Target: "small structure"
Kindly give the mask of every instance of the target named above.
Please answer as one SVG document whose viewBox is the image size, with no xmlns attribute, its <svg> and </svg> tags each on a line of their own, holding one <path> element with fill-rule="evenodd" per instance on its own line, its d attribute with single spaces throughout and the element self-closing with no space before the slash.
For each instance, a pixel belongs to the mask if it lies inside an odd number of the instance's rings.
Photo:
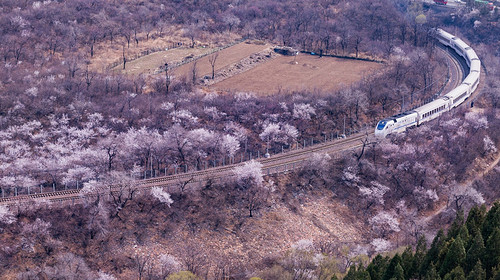
<svg viewBox="0 0 500 280">
<path fill-rule="evenodd" d="M 299 51 L 296 50 L 290 47 L 282 46 L 278 46 L 274 48 L 274 52 L 278 53 L 279 54 L 290 56 L 294 56 L 298 55 Z"/>
</svg>

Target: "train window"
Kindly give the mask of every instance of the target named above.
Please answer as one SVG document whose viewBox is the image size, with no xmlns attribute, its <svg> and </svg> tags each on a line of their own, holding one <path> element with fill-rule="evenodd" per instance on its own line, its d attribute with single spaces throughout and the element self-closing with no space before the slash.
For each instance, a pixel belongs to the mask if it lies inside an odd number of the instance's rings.
<svg viewBox="0 0 500 280">
<path fill-rule="evenodd" d="M 387 123 L 386 121 L 382 120 L 382 122 L 381 120 L 377 126 L 377 130 L 383 130 L 385 126 Z"/>
</svg>

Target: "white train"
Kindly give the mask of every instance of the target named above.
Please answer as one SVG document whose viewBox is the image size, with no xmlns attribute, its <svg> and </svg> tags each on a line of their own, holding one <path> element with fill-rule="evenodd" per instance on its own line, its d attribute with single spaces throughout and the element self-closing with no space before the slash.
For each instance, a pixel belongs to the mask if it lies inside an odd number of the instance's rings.
<svg viewBox="0 0 500 280">
<path fill-rule="evenodd" d="M 436 29 L 436 38 L 444 45 L 453 48 L 458 54 L 464 58 L 469 68 L 469 73 L 460 85 L 443 96 L 415 109 L 379 121 L 375 129 L 375 136 L 380 137 L 384 137 L 390 134 L 402 132 L 411 127 L 418 126 L 423 123 L 439 117 L 443 113 L 450 110 L 464 102 L 476 89 L 479 83 L 481 67 L 481 63 L 475 51 L 459 38 L 440 29 Z"/>
</svg>

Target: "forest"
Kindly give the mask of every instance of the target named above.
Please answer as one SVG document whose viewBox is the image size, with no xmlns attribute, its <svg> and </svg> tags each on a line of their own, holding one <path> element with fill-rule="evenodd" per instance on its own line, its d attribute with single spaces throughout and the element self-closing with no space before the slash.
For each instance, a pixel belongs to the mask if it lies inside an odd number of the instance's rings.
<svg viewBox="0 0 500 280">
<path fill-rule="evenodd" d="M 499 262 L 500 231 L 499 226 L 499 209 L 500 205 L 497 201 L 487 212 L 485 205 L 472 207 L 466 220 L 461 210 L 446 234 L 440 229 L 427 250 L 425 242 L 421 239 L 414 250 L 409 246 L 402 254 L 396 253 L 392 258 L 378 255 L 365 267 L 352 265 L 344 279 L 498 279 L 500 271 Z"/>
<path fill-rule="evenodd" d="M 344 131 L 344 118 L 348 131 L 374 124 L 382 116 L 393 113 L 402 107 L 402 94 L 408 92 L 407 107 L 427 99 L 443 80 L 432 74 L 444 71 L 438 59 L 428 59 L 436 45 L 422 25 L 411 25 L 395 7 L 381 1 L 374 7 L 351 7 L 345 3 L 307 3 L 241 2 L 237 8 L 223 1 L 170 2 L 166 4 L 102 1 L 27 2 L 4 2 L 2 9 L 3 58 L 0 126 L 2 130 L 2 191 L 8 195 L 39 186 L 56 189 L 73 188 L 92 179 L 99 179 L 111 171 L 119 171 L 135 177 L 145 171 L 172 169 L 175 165 L 190 170 L 199 169 L 207 162 L 263 151 L 268 141 L 273 153 L 304 139 L 318 138 Z M 166 36 L 165 25 L 185 31 L 185 36 L 209 37 L 212 33 L 233 32 L 308 50 L 324 49 L 325 53 L 351 53 L 362 51 L 387 58 L 389 67 L 386 72 L 366 77 L 356 85 L 342 89 L 338 94 L 299 92 L 262 97 L 251 93 L 236 92 L 228 95 L 200 93 L 187 76 L 168 80 L 168 91 L 163 77 L 130 76 L 109 72 L 92 71 L 91 60 L 103 46 L 117 44 L 127 48 L 130 42 L 138 44 L 152 36 Z M 377 13 L 358 20 L 352 16 L 365 8 L 367 13 Z M 239 24 L 228 26 L 227 17 L 240 19 Z M 290 22 L 278 24 L 276 14 Z M 140 171 L 130 175 L 136 165 Z M 323 34 L 312 30 L 325 29 Z M 334 6 L 345 12 L 339 13 Z"/>
<path fill-rule="evenodd" d="M 0 52 L 3 63 L 0 67 L 0 185 L 2 197 L 33 192 L 82 188 L 82 202 L 67 207 L 38 200 L 27 205 L 0 206 L 0 279 L 247 279 L 253 277 L 272 279 L 498 279 L 499 262 L 498 187 L 500 169 L 494 165 L 500 143 L 500 37 L 499 12 L 465 6 L 451 13 L 435 10 L 416 1 L 266 0 L 113 1 L 109 0 L 7 1 L 0 2 Z M 173 43 L 182 42 L 189 48 L 205 45 L 224 46 L 230 40 L 258 40 L 318 54 L 357 58 L 360 54 L 383 62 L 383 70 L 368 74 L 356 83 L 331 92 L 307 90 L 260 95 L 248 92 L 219 92 L 202 90 L 193 77 L 167 77 L 163 75 L 128 75 L 97 64 L 108 49 L 116 49 L 116 58 L 126 66 L 134 49 L 158 38 Z M 138 189 L 133 181 L 180 169 L 192 171 L 230 159 L 237 159 L 268 150 L 273 154 L 302 142 L 374 126 L 378 120 L 427 101 L 445 82 L 446 62 L 429 30 L 439 26 L 469 41 L 485 66 L 485 77 L 473 109 L 464 108 L 404 134 L 367 145 L 365 149 L 337 155 L 313 154 L 303 169 L 284 175 L 264 176 L 258 162 L 248 161 L 225 180 L 210 180 L 194 191 L 182 184 L 173 188 Z M 118 192 L 95 191 L 110 184 L 122 186 Z M 338 224 L 328 225 L 327 215 L 335 216 Z"/>
</svg>

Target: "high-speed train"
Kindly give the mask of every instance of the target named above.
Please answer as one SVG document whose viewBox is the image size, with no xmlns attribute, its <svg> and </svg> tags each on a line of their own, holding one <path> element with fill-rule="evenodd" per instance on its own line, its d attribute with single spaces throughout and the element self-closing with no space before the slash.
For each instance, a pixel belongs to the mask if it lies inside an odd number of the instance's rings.
<svg viewBox="0 0 500 280">
<path fill-rule="evenodd" d="M 457 54 L 463 57 L 469 67 L 469 73 L 459 86 L 447 93 L 443 96 L 417 108 L 379 121 L 375 129 L 375 136 L 380 137 L 384 137 L 390 134 L 402 132 L 409 128 L 420 125 L 425 122 L 439 117 L 441 114 L 450 110 L 464 102 L 476 89 L 479 83 L 481 67 L 481 63 L 477 55 L 474 50 L 459 38 L 441 29 L 436 29 L 436 37 L 440 43 L 455 50 Z"/>
</svg>

